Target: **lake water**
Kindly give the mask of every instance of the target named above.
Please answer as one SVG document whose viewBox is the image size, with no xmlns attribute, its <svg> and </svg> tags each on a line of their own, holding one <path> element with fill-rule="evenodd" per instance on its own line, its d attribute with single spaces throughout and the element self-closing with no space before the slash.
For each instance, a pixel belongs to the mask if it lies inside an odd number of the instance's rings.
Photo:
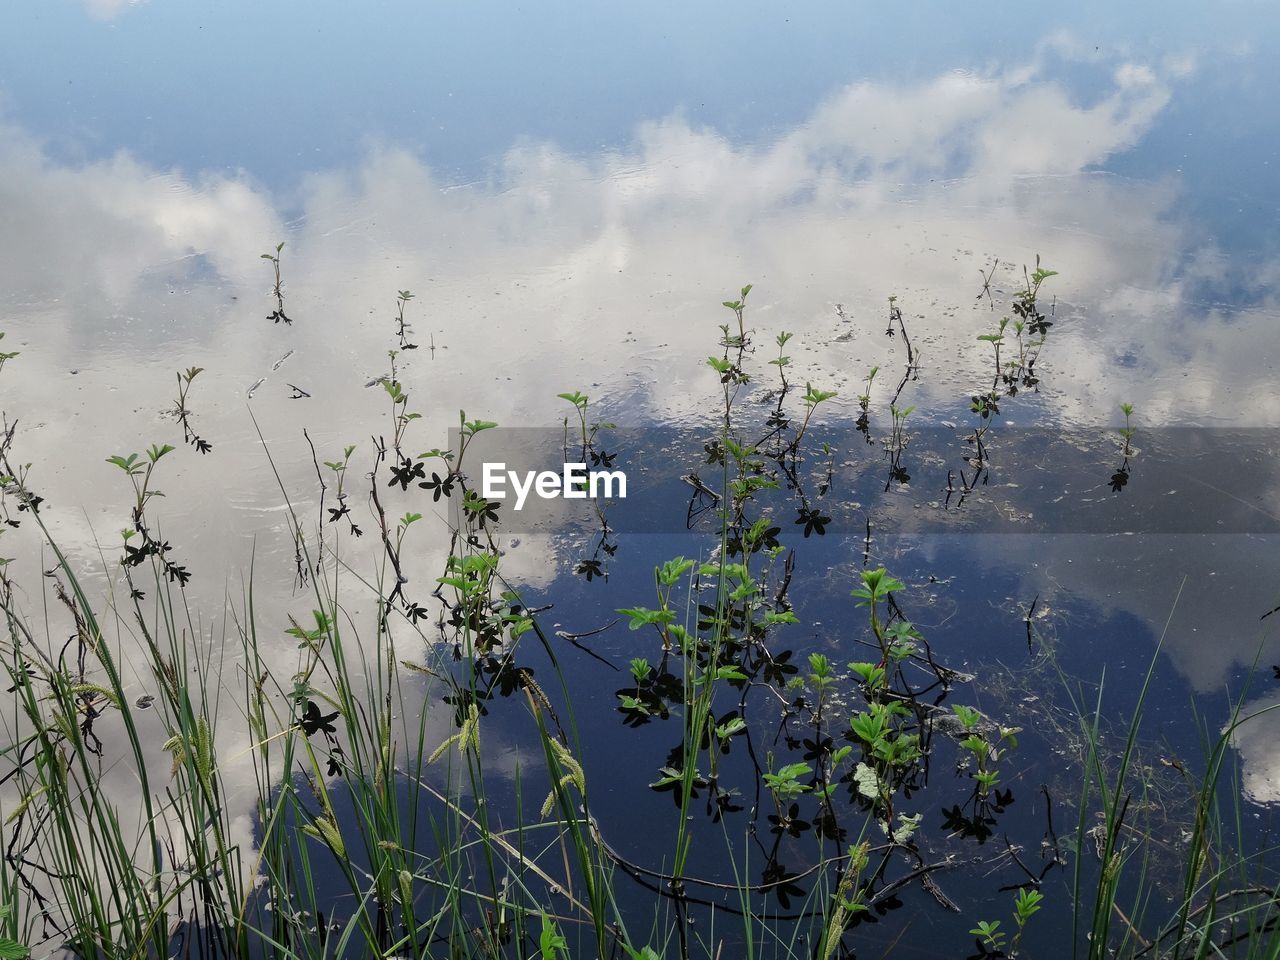
<svg viewBox="0 0 1280 960">
<path fill-rule="evenodd" d="M 94 597 L 127 596 L 117 560 L 134 493 L 111 457 L 172 443 L 147 512 L 192 577 L 186 588 L 197 660 L 226 656 L 250 574 L 265 660 L 288 675 L 299 659 L 289 617 L 306 622 L 316 601 L 296 562 L 295 512 L 319 552 L 320 465 L 354 445 L 345 486 L 358 539 L 336 519 L 322 530 L 352 569 L 371 569 L 383 554 L 367 477 L 393 433 L 388 350 L 417 419 L 406 425 L 406 452 L 449 447 L 459 413 L 497 423 L 493 448 L 542 468 L 579 426 L 564 393 L 581 391 L 631 483 L 602 540 L 594 511 L 501 512 L 502 571 L 553 632 L 584 636 L 556 647 L 568 695 L 551 688 L 546 653 L 523 640 L 519 660 L 577 720 L 595 820 L 619 858 L 660 873 L 670 867 L 676 807 L 654 784 L 680 741 L 680 723 L 626 711 L 630 658 L 661 659 L 655 631 L 631 631 L 617 610 L 653 603 L 653 566 L 678 555 L 707 559 L 719 540 L 710 515 L 692 518 L 690 473 L 712 482 L 702 445 L 722 423 L 721 324 L 737 325 L 729 301 L 749 282 L 741 419 L 763 437 L 778 385 L 776 334 L 790 331 L 787 414 L 803 420 L 802 384 L 837 393 L 816 407 L 796 490 L 763 499 L 793 559 L 791 662 L 822 652 L 845 674 L 866 621 L 849 594 L 862 570 L 884 565 L 905 585 L 899 603 L 946 667 L 975 677 L 953 696 L 1026 733 L 1004 770 L 1015 798 L 984 845 L 960 836 L 944 814 L 970 787 L 939 758 L 919 794 L 921 857 L 995 855 L 1012 843 L 1039 874 L 1049 809 L 1064 836 L 1076 821 L 1075 725 L 1055 663 L 1093 696 L 1102 677 L 1114 753 L 1150 662 L 1157 658 L 1140 743 L 1151 799 L 1173 839 L 1186 826 L 1189 800 L 1176 764 L 1199 764 L 1201 729 L 1216 735 L 1241 697 L 1248 713 L 1279 701 L 1279 584 L 1280 136 L 1271 94 L 1280 80 L 1280 12 L 1272 3 L 1226 2 L 1173 10 L 1150 6 L 857 8 L 829 2 L 801 10 L 766 4 L 538 6 L 225 2 L 207 9 L 165 0 L 12 4 L 0 40 L 0 306 L 2 406 L 47 527 Z M 803 730 L 789 728 L 784 681 L 749 713 L 753 749 L 729 752 L 720 779 L 744 792 L 722 827 L 697 806 L 692 874 L 734 883 L 726 835 L 749 848 L 749 882 L 774 885 L 765 910 L 795 912 L 775 882 L 819 861 L 818 829 L 771 831 L 758 769 L 806 755 Z M 958 956 L 976 919 L 1003 914 L 1021 873 L 1010 857 L 936 877 L 958 914 L 913 884 L 896 908 L 845 935 L 856 955 Z M 972 401 L 994 388 L 991 342 L 1038 260 L 1049 270 L 1037 303 L 1051 325 L 1028 383 L 982 419 Z M 1279 712 L 1245 725 L 1235 738 L 1240 820 L 1251 848 L 1275 844 L 1280 794 Z M 489 701 L 482 726 L 503 818 L 519 770 L 535 808 L 548 784 L 528 699 L 521 693 Z M 388 516 L 424 513 L 401 549 L 406 594 L 427 608 L 449 550 L 449 508 L 415 485 L 388 488 L 385 462 L 378 483 Z M 30 522 L 0 535 L 17 611 L 43 623 L 52 557 Z M 219 762 L 245 843 L 258 836 L 244 717 L 228 707 L 216 733 Z M 1048 957 L 1069 923 L 1069 867 L 1048 876 L 1058 897 L 1027 941 L 1029 954 Z M 435 744 L 454 733 L 455 707 L 425 688 L 402 705 Z M 622 877 L 619 897 L 638 922 L 673 923 L 670 900 Z M 189 424 L 213 449 L 201 456 L 173 414 L 181 372 L 194 366 Z M 433 656 L 432 631 L 401 628 L 396 655 L 419 663 Z M 988 427 L 984 480 L 967 493 L 975 430 Z M 900 475 L 893 475 L 891 403 L 908 414 Z M 373 591 L 350 590 L 351 622 L 376 618 Z M 858 397 L 873 366 L 866 431 L 857 430 Z M 135 665 L 129 692 L 154 693 L 154 679 Z M 1133 448 L 1126 456 L 1120 404 L 1132 404 Z M 805 512 L 817 507 L 829 529 L 805 531 Z M 696 929 L 721 922 L 693 904 Z M 158 729 L 151 760 L 168 764 Z M 1018 356 L 1009 326 L 1002 361 Z"/>
</svg>

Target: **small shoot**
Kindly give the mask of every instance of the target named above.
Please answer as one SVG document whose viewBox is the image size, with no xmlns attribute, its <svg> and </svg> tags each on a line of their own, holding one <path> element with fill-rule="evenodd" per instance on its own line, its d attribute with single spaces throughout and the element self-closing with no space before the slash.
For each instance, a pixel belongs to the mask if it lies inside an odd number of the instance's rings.
<svg viewBox="0 0 1280 960">
<path fill-rule="evenodd" d="M 738 328 L 738 335 L 736 339 L 729 337 L 726 332 L 725 345 L 735 347 L 740 349 L 745 347 L 747 343 L 744 324 L 744 315 L 747 298 L 752 288 L 753 284 L 747 284 L 741 288 L 739 298 L 735 300 L 725 300 L 722 305 L 734 312 Z"/>
<path fill-rule="evenodd" d="M 274 253 L 262 253 L 259 258 L 271 261 L 274 274 L 274 282 L 272 293 L 276 301 L 276 309 L 266 317 L 276 324 L 283 322 L 287 325 L 291 325 L 293 321 L 285 314 L 281 270 L 281 261 L 282 251 L 285 244 L 283 241 L 277 244 Z"/>
</svg>

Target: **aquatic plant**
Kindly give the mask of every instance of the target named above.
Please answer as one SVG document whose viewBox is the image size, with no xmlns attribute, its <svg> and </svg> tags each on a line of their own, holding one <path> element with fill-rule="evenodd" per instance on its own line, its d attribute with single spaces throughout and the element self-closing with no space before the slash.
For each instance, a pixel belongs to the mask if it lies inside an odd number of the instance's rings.
<svg viewBox="0 0 1280 960">
<path fill-rule="evenodd" d="M 1121 403 L 1120 409 L 1125 418 L 1125 426 L 1119 430 L 1120 434 L 1124 440 L 1124 456 L 1127 458 L 1131 456 L 1131 443 L 1136 431 L 1131 424 L 1131 419 L 1134 407 L 1128 403 Z"/>
<path fill-rule="evenodd" d="M 264 253 L 260 255 L 262 259 L 270 261 L 273 269 L 274 279 L 272 294 L 276 302 L 276 308 L 266 317 L 277 324 L 283 321 L 287 325 L 291 325 L 293 321 L 285 314 L 281 270 L 281 255 L 285 245 L 283 241 L 277 244 L 274 253 Z"/>
<path fill-rule="evenodd" d="M 752 288 L 752 284 L 746 284 L 741 290 L 737 299 L 724 301 L 722 305 L 734 312 L 737 324 L 738 332 L 736 338 L 731 338 L 727 328 L 723 328 L 725 333 L 724 342 L 725 347 L 732 347 L 745 348 L 747 341 L 744 325 L 744 315 L 747 298 Z"/>
<path fill-rule="evenodd" d="M 873 366 L 867 376 L 864 391 L 857 398 L 861 412 L 864 416 L 868 413 L 869 408 L 872 384 L 879 370 L 878 366 Z"/>
<path fill-rule="evenodd" d="M 406 306 L 410 300 L 414 299 L 414 294 L 407 290 L 397 291 L 396 306 L 397 310 L 396 321 L 396 334 L 398 341 L 398 349 L 404 351 L 418 349 L 417 344 L 410 342 L 408 338 L 410 332 L 410 328 L 406 321 L 404 313 Z"/>
<path fill-rule="evenodd" d="M 0 371 L 2 371 L 6 362 L 15 358 L 20 355 L 20 351 L 0 351 Z M 5 336 L 4 332 L 0 330 L 0 340 Z"/>
<path fill-rule="evenodd" d="M 0 956 L 20 956 L 25 942 L 95 958 L 154 956 L 499 958 L 843 956 L 862 948 L 859 924 L 890 912 L 912 891 L 964 916 L 992 916 L 994 886 L 1016 889 L 1011 916 L 961 923 L 988 953 L 1031 954 L 1042 924 L 1033 915 L 1075 913 L 1074 949 L 1094 957 L 1273 956 L 1276 890 L 1261 853 L 1227 846 L 1230 817 L 1218 809 L 1232 733 L 1250 719 L 1239 712 L 1209 746 L 1194 792 L 1181 890 L 1163 916 L 1147 888 L 1136 746 L 1149 672 L 1122 750 L 1103 740 L 1101 690 L 1092 708 L 1069 679 L 1082 746 L 1072 861 L 1062 855 L 1047 787 L 1040 864 L 1026 856 L 1025 821 L 1003 819 L 1019 780 L 1008 760 L 1022 733 L 987 702 L 958 703 L 964 684 L 983 694 L 987 680 L 959 673 L 915 607 L 928 601 L 914 576 L 892 576 L 874 553 L 869 517 L 861 566 L 841 540 L 827 570 L 797 564 L 805 539 L 835 530 L 834 442 L 813 440 L 817 407 L 835 395 L 807 384 L 797 415 L 787 379 L 789 333 L 775 337 L 780 385 L 764 413 L 738 401 L 754 384 L 744 319 L 746 286 L 709 368 L 704 457 L 689 470 L 691 550 L 653 564 L 651 588 L 619 576 L 606 589 L 604 561 L 623 545 L 600 512 L 596 551 L 577 560 L 584 591 L 619 590 L 627 635 L 653 644 L 614 661 L 621 638 L 591 621 L 588 601 L 555 613 L 569 629 L 550 629 L 547 609 L 508 582 L 506 514 L 472 486 L 477 436 L 498 426 L 459 410 L 453 448 L 420 450 L 399 349 L 381 382 L 388 417 L 368 448 L 345 443 L 324 462 L 311 446 L 318 492 L 302 518 L 281 479 L 283 509 L 307 614 L 264 613 L 252 566 L 217 638 L 189 608 L 190 576 L 161 532 L 160 471 L 186 453 L 165 443 L 108 459 L 128 476 L 131 495 L 118 570 L 129 592 L 98 604 L 45 525 L 30 466 L 13 462 L 14 427 L 0 431 L 0 508 L 8 530 L 30 517 L 48 558 L 49 611 L 34 622 L 21 612 L 7 563 L 0 562 L 1 654 L 15 696 L 0 775 L 10 787 L 0 893 Z M 634 770 L 606 762 L 616 731 L 579 725 L 583 676 L 563 663 L 567 653 L 620 680 L 604 694 L 623 730 L 645 729 Z M 906 482 L 907 384 L 921 372 L 895 296 L 888 330 L 907 344 L 908 363 L 890 403 L 890 479 Z M 1035 301 L 1048 276 L 1038 265 L 1016 300 L 1017 384 L 1025 388 L 1048 324 Z M 609 460 L 585 393 L 566 391 L 565 433 L 589 459 Z M 985 466 L 984 432 L 1008 394 L 998 383 L 973 397 L 975 466 Z M 188 445 L 202 454 L 188 401 L 196 366 L 181 374 L 175 411 Z M 503 736 L 531 744 L 509 781 L 494 773 Z M 630 843 L 645 787 L 675 809 L 645 821 L 642 844 Z M 999 877 L 953 901 L 943 889 L 950 870 Z M 241 758 L 251 766 L 252 843 L 235 799 Z M 861 621 L 820 585 L 825 575 L 850 584 Z M 1066 866 L 1072 895 L 1054 900 L 1045 877 Z M 416 560 L 431 543 L 445 555 L 425 576 Z M 112 769 L 131 783 L 125 801 L 106 787 Z M 234 736 L 224 709 L 232 700 L 248 731 Z M 599 797 L 626 795 L 627 822 Z M 402 290 L 395 337 L 408 350 Z M 269 645 L 283 636 L 291 655 L 284 666 Z M 858 404 L 868 414 L 875 365 Z M 1024 616 L 1030 656 L 1035 600 Z M 349 546 L 371 530 L 367 554 Z M 449 505 L 440 527 L 431 507 Z"/>
<path fill-rule="evenodd" d="M 184 443 L 191 444 L 200 454 L 209 454 L 212 450 L 212 444 L 198 435 L 191 424 L 192 412 L 187 405 L 188 394 L 193 381 L 204 369 L 199 367 L 192 367 L 183 372 L 177 372 L 179 394 L 174 409 L 174 415 L 179 421 L 183 429 Z"/>
</svg>

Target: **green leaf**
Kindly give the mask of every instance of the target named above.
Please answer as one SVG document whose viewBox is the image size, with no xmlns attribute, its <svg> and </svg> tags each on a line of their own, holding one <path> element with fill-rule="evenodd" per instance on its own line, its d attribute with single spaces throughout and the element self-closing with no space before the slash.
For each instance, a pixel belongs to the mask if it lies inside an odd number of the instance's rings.
<svg viewBox="0 0 1280 960">
<path fill-rule="evenodd" d="M 807 405 L 812 407 L 837 395 L 837 391 L 824 391 L 813 388 L 811 384 L 806 383 L 806 392 L 801 400 Z"/>
<path fill-rule="evenodd" d="M 539 950 L 541 954 L 541 960 L 556 960 L 556 956 L 563 956 L 567 950 L 567 943 L 565 939 L 559 932 L 554 922 L 545 912 L 541 912 L 541 918 L 542 924 L 539 942 Z"/>
<path fill-rule="evenodd" d="M 661 586 L 672 586 L 694 566 L 696 561 L 682 557 L 678 557 L 673 559 L 665 561 L 662 567 L 657 569 L 656 573 Z"/>
<path fill-rule="evenodd" d="M 1015 908 L 1019 923 L 1023 924 L 1036 912 L 1040 909 L 1040 904 L 1044 897 L 1043 893 L 1027 888 L 1021 888 L 1018 892 L 1015 899 Z"/>
<path fill-rule="evenodd" d="M 974 729 L 977 725 L 981 718 L 981 714 L 976 710 L 963 704 L 954 704 L 953 709 L 954 713 L 960 720 L 966 731 Z"/>
<path fill-rule="evenodd" d="M 744 720 L 739 717 L 735 717 L 727 723 L 716 727 L 716 735 L 719 739 L 724 740 L 745 730 L 747 726 Z"/>
<path fill-rule="evenodd" d="M 136 452 L 127 457 L 123 457 L 118 455 L 107 458 L 106 462 L 116 465 L 132 476 L 140 472 L 140 469 L 135 469 L 139 456 Z"/>
<path fill-rule="evenodd" d="M 791 624 L 800 622 L 793 612 L 789 611 L 769 611 L 764 614 L 763 621 L 764 625 L 771 625 L 784 623 Z"/>
<path fill-rule="evenodd" d="M 809 764 L 802 762 L 796 762 L 785 766 L 778 770 L 776 774 L 780 779 L 789 779 L 793 780 L 803 776 L 811 775 L 813 771 Z"/>
<path fill-rule="evenodd" d="M 630 630 L 638 630 L 649 624 L 660 625 L 670 623 L 675 619 L 675 612 L 668 610 L 654 610 L 647 608 L 642 607 L 638 608 L 621 608 L 616 611 L 630 617 Z"/>
</svg>

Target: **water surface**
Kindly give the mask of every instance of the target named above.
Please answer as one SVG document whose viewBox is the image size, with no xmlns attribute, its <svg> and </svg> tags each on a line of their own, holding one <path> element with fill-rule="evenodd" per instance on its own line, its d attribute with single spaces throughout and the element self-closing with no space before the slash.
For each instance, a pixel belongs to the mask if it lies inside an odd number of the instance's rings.
<svg viewBox="0 0 1280 960">
<path fill-rule="evenodd" d="M 714 431 L 720 384 L 706 364 L 732 315 L 720 303 L 748 282 L 753 382 L 741 401 L 766 413 L 774 335 L 791 331 L 789 380 L 838 391 L 814 422 L 842 468 L 825 496 L 839 520 L 821 540 L 783 519 L 809 598 L 797 604 L 796 659 L 817 650 L 844 664 L 856 626 L 848 591 L 864 562 L 887 564 L 908 586 L 913 617 L 953 667 L 995 680 L 981 705 L 1028 726 L 1009 831 L 1040 835 L 1039 786 L 1071 789 L 1055 761 L 1054 677 L 1034 667 L 1047 642 L 1072 674 L 1105 684 L 1121 717 L 1161 635 L 1148 761 L 1196 754 L 1190 703 L 1219 725 L 1251 666 L 1276 662 L 1276 590 L 1277 264 L 1274 7 L 1230 2 L 1172 13 L 1099 4 L 1037 17 L 1013 3 L 988 10 L 851 11 L 839 4 L 788 16 L 765 5 L 456 8 L 229 3 L 204 12 L 164 1 L 16 5 L 0 41 L 0 330 L 5 331 L 4 408 L 52 532 L 98 591 L 119 590 L 118 531 L 129 522 L 130 489 L 107 457 L 172 442 L 154 515 L 193 574 L 187 593 L 211 652 L 252 565 L 261 633 L 282 666 L 297 655 L 284 629 L 313 606 L 298 582 L 289 514 L 320 516 L 315 465 L 354 443 L 352 476 L 363 478 L 391 427 L 382 378 L 396 346 L 396 292 L 409 289 L 410 343 L 394 360 L 414 410 L 413 451 L 445 445 L 458 412 L 553 436 L 571 410 L 556 394 L 578 390 L 621 431 Z M 504 570 L 563 631 L 592 632 L 648 597 L 651 566 L 672 555 L 707 556 L 714 541 L 686 524 L 674 486 L 632 489 L 616 552 L 589 581 L 580 567 L 599 545 L 582 524 L 506 525 Z M 657 869 L 668 852 L 648 849 L 645 836 L 670 825 L 670 799 L 648 789 L 672 744 L 656 722 L 630 731 L 616 709 L 627 659 L 657 652 L 622 622 L 563 654 L 599 802 L 597 813 L 621 853 Z M 1041 383 L 1005 401 L 993 419 L 990 476 L 966 508 L 950 502 L 975 421 L 970 397 L 990 387 L 992 331 L 1038 258 L 1054 271 L 1040 302 L 1055 324 L 1037 368 Z M 880 491 L 851 464 L 882 460 L 891 397 L 908 363 L 903 335 L 885 335 L 890 296 L 901 308 L 916 360 L 898 401 L 912 407 L 911 480 Z M 1266 837 L 1280 796 L 1280 751 L 1272 719 L 1239 735 L 1243 811 Z M 447 512 L 416 489 L 384 491 L 389 510 L 428 515 L 405 566 L 424 600 L 444 559 Z M 539 759 L 521 702 L 494 703 L 489 727 L 506 775 Z M 50 564 L 29 523 L 0 539 L 29 613 L 43 606 L 39 573 Z M 175 373 L 203 366 L 189 398 L 208 456 L 180 444 Z M 1120 403 L 1132 403 L 1139 435 L 1123 491 L 1109 484 L 1123 460 Z M 869 445 L 853 428 L 862 381 L 875 365 Z M 270 252 L 279 242 L 287 324 L 274 323 Z M 217 734 L 230 772 L 246 735 L 231 716 Z M 375 538 L 347 539 L 352 565 L 377 558 Z M 949 931 L 961 939 L 986 894 L 975 893 Z M 453 727 L 450 707 L 426 703 L 441 740 Z M 373 522 L 362 480 L 351 495 L 358 523 Z M 1276 700 L 1265 674 L 1248 694 L 1255 709 Z M 905 912 L 936 918 L 937 903 L 914 894 Z M 1038 640 L 1029 650 L 1024 622 L 1034 603 Z M 656 471 L 672 486 L 691 465 Z M 947 846 L 934 809 L 929 842 Z M 797 839 L 787 868 L 813 853 Z"/>
</svg>

